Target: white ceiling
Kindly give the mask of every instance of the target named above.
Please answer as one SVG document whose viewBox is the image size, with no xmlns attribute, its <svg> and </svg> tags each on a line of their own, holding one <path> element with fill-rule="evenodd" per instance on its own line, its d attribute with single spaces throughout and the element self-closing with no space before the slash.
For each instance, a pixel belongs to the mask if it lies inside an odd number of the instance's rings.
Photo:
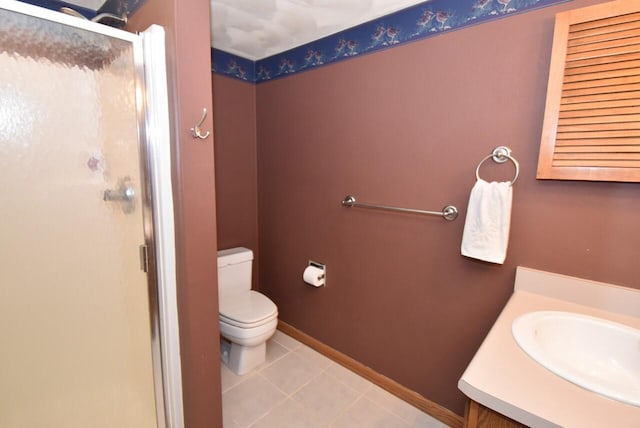
<svg viewBox="0 0 640 428">
<path fill-rule="evenodd" d="M 357 25 L 425 1 L 426 0 L 211 0 L 212 34 L 212 47 L 252 60 L 261 59 L 313 41 Z"/>
<path fill-rule="evenodd" d="M 382 16 L 386 15 L 425 1 L 426 0 L 211 0 L 212 33 L 212 47 L 255 61 L 299 46 Z M 65 0 L 69 3 L 97 11 L 106 0 Z"/>
</svg>

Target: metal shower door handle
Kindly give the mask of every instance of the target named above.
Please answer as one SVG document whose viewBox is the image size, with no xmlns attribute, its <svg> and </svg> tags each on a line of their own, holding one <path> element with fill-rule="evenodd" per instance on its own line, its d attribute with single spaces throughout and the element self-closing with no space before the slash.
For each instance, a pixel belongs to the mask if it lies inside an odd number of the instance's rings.
<svg viewBox="0 0 640 428">
<path fill-rule="evenodd" d="M 128 214 L 134 211 L 135 207 L 135 200 L 136 194 L 135 189 L 129 177 L 124 177 L 118 181 L 118 185 L 117 189 L 108 189 L 103 192 L 103 200 L 107 202 L 121 202 L 123 212 Z"/>
</svg>

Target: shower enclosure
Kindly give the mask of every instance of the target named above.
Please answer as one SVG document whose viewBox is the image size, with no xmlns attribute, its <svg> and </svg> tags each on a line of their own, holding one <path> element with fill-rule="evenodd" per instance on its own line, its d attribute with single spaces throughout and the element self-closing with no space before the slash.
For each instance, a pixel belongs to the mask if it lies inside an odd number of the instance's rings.
<svg viewBox="0 0 640 428">
<path fill-rule="evenodd" d="M 180 426 L 181 408 L 174 407 L 180 384 L 166 364 L 176 364 L 177 335 L 174 290 L 171 194 L 168 167 L 168 120 L 159 120 L 166 109 L 166 94 L 151 93 L 150 84 L 163 90 L 164 64 L 144 64 L 153 60 L 151 34 L 135 35 L 28 5 L 0 0 L 0 313 L 0 427 L 133 427 Z"/>
</svg>

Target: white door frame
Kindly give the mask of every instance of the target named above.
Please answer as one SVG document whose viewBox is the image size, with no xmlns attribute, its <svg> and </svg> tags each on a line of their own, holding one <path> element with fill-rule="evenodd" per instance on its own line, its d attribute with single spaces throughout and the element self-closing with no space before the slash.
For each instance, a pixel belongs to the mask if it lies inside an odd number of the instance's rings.
<svg viewBox="0 0 640 428">
<path fill-rule="evenodd" d="M 183 416 L 182 385 L 176 279 L 175 240 L 170 143 L 171 138 L 166 69 L 165 44 L 165 32 L 161 26 L 153 25 L 142 33 L 146 95 L 146 117 L 145 121 L 149 168 L 152 194 L 155 241 L 160 343 L 165 416 L 168 428 L 180 428 L 184 426 Z"/>
</svg>

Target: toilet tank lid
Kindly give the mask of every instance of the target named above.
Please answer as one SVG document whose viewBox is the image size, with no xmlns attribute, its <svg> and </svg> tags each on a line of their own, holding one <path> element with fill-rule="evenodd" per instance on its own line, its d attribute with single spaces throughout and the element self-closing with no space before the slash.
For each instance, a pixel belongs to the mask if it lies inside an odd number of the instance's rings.
<svg viewBox="0 0 640 428">
<path fill-rule="evenodd" d="M 237 248 L 232 248 L 218 251 L 217 254 L 218 268 L 222 267 L 236 264 L 253 260 L 253 253 L 250 249 L 242 247 L 235 247 Z"/>
</svg>

